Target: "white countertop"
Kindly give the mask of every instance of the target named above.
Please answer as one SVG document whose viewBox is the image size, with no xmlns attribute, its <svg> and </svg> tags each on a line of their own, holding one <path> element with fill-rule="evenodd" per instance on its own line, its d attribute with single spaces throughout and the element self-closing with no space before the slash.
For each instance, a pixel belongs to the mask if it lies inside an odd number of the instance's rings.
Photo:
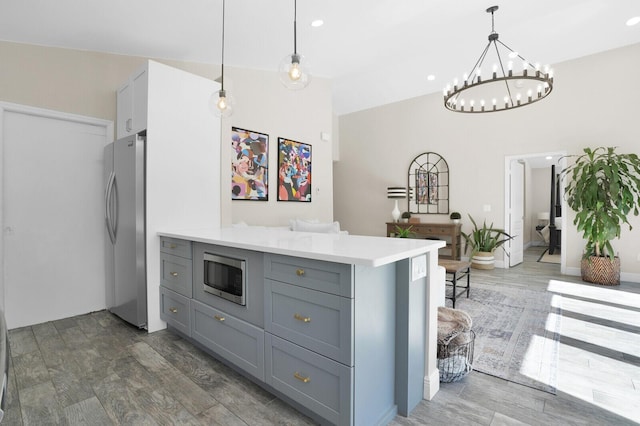
<svg viewBox="0 0 640 426">
<path fill-rule="evenodd" d="M 173 230 L 160 231 L 158 235 L 162 236 L 249 250 L 327 261 L 376 267 L 426 253 L 445 246 L 445 241 L 433 240 L 379 237 L 338 234 L 328 234 L 290 231 L 282 228 L 274 227 L 225 227 L 220 228 Z"/>
</svg>

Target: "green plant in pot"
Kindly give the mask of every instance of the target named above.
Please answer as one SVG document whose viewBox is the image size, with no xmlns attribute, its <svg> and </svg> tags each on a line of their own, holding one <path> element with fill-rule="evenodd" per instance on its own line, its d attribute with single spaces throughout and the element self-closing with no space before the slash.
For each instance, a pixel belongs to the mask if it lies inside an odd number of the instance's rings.
<svg viewBox="0 0 640 426">
<path fill-rule="evenodd" d="M 486 219 L 480 228 L 470 214 L 469 217 L 474 229 L 469 233 L 461 232 L 466 244 L 465 247 L 465 254 L 471 248 L 471 267 L 478 269 L 494 269 L 495 265 L 494 251 L 501 246 L 504 249 L 503 245 L 513 238 L 502 229 L 494 228 L 493 223 L 487 227 Z"/>
<path fill-rule="evenodd" d="M 565 191 L 565 198 L 569 207 L 577 213 L 573 222 L 578 231 L 582 231 L 586 244 L 581 265 L 582 280 L 605 285 L 617 285 L 620 281 L 620 260 L 615 254 L 611 241 L 620 237 L 622 225 L 626 223 L 631 231 L 632 228 L 627 218 L 632 212 L 636 217 L 639 213 L 640 197 L 640 158 L 635 154 L 618 154 L 615 147 L 599 147 L 594 149 L 584 148 L 584 154 L 568 156 L 576 161 L 561 172 L 562 177 L 567 180 Z"/>
<path fill-rule="evenodd" d="M 410 225 L 406 227 L 401 227 L 397 225 L 395 227 L 395 237 L 400 238 L 408 238 L 412 235 L 411 228 L 412 230 L 412 225 Z"/>
<path fill-rule="evenodd" d="M 461 218 L 461 214 L 459 212 L 455 212 L 455 211 L 450 214 L 450 218 L 453 222 L 454 223 L 459 223 Z"/>
<path fill-rule="evenodd" d="M 407 223 L 411 217 L 411 213 L 409 212 L 403 212 L 401 216 L 402 222 Z"/>
</svg>

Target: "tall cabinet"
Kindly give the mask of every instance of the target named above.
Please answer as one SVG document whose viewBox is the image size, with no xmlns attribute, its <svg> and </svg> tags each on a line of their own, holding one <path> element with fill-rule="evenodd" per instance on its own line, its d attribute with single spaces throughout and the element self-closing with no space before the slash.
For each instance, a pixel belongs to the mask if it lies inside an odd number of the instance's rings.
<svg viewBox="0 0 640 426">
<path fill-rule="evenodd" d="M 220 226 L 220 120 L 211 113 L 208 104 L 211 94 L 219 90 L 219 83 L 154 61 L 148 61 L 133 73 L 117 92 L 117 138 L 138 133 L 146 133 L 145 214 L 148 326 L 148 332 L 164 329 L 165 324 L 160 318 L 160 309 L 158 305 L 160 277 L 159 240 L 157 233 L 160 228 L 186 227 L 191 228 Z"/>
</svg>

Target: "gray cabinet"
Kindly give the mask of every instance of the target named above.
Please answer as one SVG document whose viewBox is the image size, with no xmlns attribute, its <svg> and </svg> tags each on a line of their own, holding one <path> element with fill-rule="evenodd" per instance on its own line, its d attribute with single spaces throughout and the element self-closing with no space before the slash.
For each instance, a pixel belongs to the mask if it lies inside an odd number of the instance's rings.
<svg viewBox="0 0 640 426">
<path fill-rule="evenodd" d="M 191 304 L 192 331 L 191 335 L 194 339 L 225 359 L 239 367 L 246 372 L 264 382 L 264 331 L 259 328 L 219 310 L 192 299 Z"/>
<path fill-rule="evenodd" d="M 396 307 L 396 266 L 392 264 L 374 268 L 293 257 L 207 244 L 161 238 L 162 277 L 161 296 L 161 317 L 176 330 L 198 342 L 212 353 L 262 382 L 266 389 L 285 397 L 308 410 L 324 421 L 339 425 L 359 425 L 388 424 L 396 415 Z M 247 306 L 241 306 L 202 291 L 202 260 L 204 253 L 219 253 L 245 259 L 247 267 Z M 181 282 L 182 270 L 193 257 L 192 293 L 185 291 L 185 283 Z"/>
<path fill-rule="evenodd" d="M 164 253 L 161 253 L 161 285 L 168 288 L 189 298 L 192 298 L 192 263 L 191 259 L 187 259 L 180 257 Z"/>
<path fill-rule="evenodd" d="M 353 398 L 353 394 L 351 386 L 353 382 L 353 369 L 335 361 L 273 335 L 265 332 L 267 374 L 265 379 L 269 385 L 324 418 L 335 424 L 344 425 L 352 424 L 351 418 Z"/>
<path fill-rule="evenodd" d="M 266 279 L 265 284 L 265 295 L 266 307 L 265 330 L 290 341 L 348 366 L 353 366 L 352 349 L 352 310 L 353 299 L 338 296 Z"/>
<path fill-rule="evenodd" d="M 160 293 L 160 317 L 170 325 L 181 332 L 189 336 L 191 335 L 190 306 L 190 299 L 184 296 L 174 292 L 161 286 Z"/>
<path fill-rule="evenodd" d="M 394 418 L 397 412 L 395 395 L 395 265 L 372 268 L 279 255 L 266 253 L 264 257 L 265 279 L 265 381 L 272 387 L 330 422 L 341 425 L 359 425 L 386 424 Z"/>
</svg>

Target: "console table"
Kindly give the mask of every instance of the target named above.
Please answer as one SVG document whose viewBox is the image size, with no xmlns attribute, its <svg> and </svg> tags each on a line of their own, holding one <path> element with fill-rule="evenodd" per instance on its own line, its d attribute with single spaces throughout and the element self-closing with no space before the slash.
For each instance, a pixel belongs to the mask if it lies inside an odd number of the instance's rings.
<svg viewBox="0 0 640 426">
<path fill-rule="evenodd" d="M 439 240 L 444 240 L 447 245 L 439 250 L 439 258 L 444 259 L 460 260 L 461 252 L 461 224 L 447 223 L 409 223 L 387 222 L 387 236 L 394 236 L 396 232 L 396 227 L 405 228 L 411 227 L 412 238 Z"/>
</svg>

